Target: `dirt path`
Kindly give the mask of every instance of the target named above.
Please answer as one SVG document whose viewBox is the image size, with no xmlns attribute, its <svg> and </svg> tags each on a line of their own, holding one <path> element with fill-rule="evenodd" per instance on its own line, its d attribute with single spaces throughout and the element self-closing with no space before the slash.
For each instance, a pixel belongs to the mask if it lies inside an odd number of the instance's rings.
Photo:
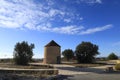
<svg viewBox="0 0 120 80">
<path fill-rule="evenodd" d="M 57 64 L 53 66 L 55 67 L 59 70 L 59 74 L 62 75 L 74 75 L 83 74 L 96 73 L 102 73 L 106 72 L 104 71 L 106 67 L 111 66 L 109 65 L 108 65 L 96 67 L 82 68 L 77 68 L 73 66 L 69 65 L 65 65 L 61 64 L 57 65 Z"/>
</svg>

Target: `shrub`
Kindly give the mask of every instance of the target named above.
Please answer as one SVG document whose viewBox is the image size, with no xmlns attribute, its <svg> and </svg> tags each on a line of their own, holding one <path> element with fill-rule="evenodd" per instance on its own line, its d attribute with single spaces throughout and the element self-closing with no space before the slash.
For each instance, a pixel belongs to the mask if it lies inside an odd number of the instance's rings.
<svg viewBox="0 0 120 80">
<path fill-rule="evenodd" d="M 117 60 L 118 58 L 118 56 L 114 53 L 110 53 L 112 54 L 109 54 L 108 58 L 107 56 L 108 60 Z"/>
<path fill-rule="evenodd" d="M 67 60 L 68 61 L 74 57 L 74 51 L 73 53 L 72 49 L 67 49 L 63 51 L 62 54 Z"/>
<path fill-rule="evenodd" d="M 20 43 L 18 42 L 15 46 L 13 56 L 14 54 L 14 60 L 16 64 L 21 65 L 27 65 L 29 61 L 31 61 L 33 54 L 33 52 L 34 44 L 30 44 L 30 45 L 26 42 L 24 41 Z"/>
<path fill-rule="evenodd" d="M 120 70 L 120 63 L 119 63 L 115 65 L 115 68 L 116 70 Z"/>
</svg>

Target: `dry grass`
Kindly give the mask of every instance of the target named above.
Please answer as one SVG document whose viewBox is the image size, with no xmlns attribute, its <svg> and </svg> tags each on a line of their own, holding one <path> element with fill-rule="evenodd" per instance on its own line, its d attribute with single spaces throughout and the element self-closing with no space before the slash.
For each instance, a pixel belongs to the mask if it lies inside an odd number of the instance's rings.
<svg viewBox="0 0 120 80">
<path fill-rule="evenodd" d="M 71 65 L 77 67 L 83 68 L 88 67 L 93 67 L 102 66 L 106 64 L 99 64 L 95 63 L 97 64 L 68 64 L 66 65 Z"/>
<path fill-rule="evenodd" d="M 47 75 L 41 75 L 43 76 L 38 75 L 36 76 L 37 75 L 33 75 L 21 74 L 12 74 L 11 73 L 9 74 L 10 73 L 6 74 L 1 73 L 3 74 L 0 73 L 0 80 L 41 80 L 51 77 Z"/>
<path fill-rule="evenodd" d="M 116 64 L 115 67 L 116 70 L 120 71 L 120 63 L 118 64 Z"/>
<path fill-rule="evenodd" d="M 48 65 L 31 65 L 33 64 L 24 66 L 20 65 L 16 65 L 12 63 L 0 63 L 0 67 L 7 68 L 13 68 L 26 69 L 45 69 L 54 68 L 52 66 Z"/>
<path fill-rule="evenodd" d="M 53 67 L 49 65 L 33 65 L 33 64 L 25 66 L 20 65 L 16 65 L 12 63 L 0 63 L 0 68 L 16 68 L 14 69 L 16 70 L 12 69 L 14 70 L 9 69 L 11 70 L 8 69 L 4 70 L 1 69 L 0 72 L 0 79 L 3 78 L 2 80 L 6 80 L 6 76 L 7 76 L 7 80 L 17 80 L 13 78 L 17 78 L 19 80 L 35 80 L 33 79 L 37 80 L 41 80 L 43 78 L 47 78 L 51 76 L 56 75 L 55 71 L 56 72 L 54 69 L 54 67 Z M 39 70 L 35 70 L 35 71 L 32 69 L 46 69 L 46 70 L 41 70 L 43 71 Z M 54 70 L 49 70 L 51 71 L 47 70 L 47 69 L 52 69 Z M 20 69 L 26 69 L 24 70 L 18 70 Z M 31 70 L 26 70 L 29 69 Z M 26 79 L 29 78 L 31 79 Z"/>
<path fill-rule="evenodd" d="M 73 62 L 63 62 L 63 64 L 70 65 L 77 67 L 82 67 L 80 68 L 89 67 L 93 67 L 102 66 L 106 65 L 106 62 L 101 62 L 89 63 L 78 63 L 75 61 Z"/>
</svg>

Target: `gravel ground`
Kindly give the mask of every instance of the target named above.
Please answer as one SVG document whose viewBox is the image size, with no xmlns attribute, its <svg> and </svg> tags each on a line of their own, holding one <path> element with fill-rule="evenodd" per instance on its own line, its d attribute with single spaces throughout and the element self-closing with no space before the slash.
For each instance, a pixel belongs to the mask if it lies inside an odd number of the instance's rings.
<svg viewBox="0 0 120 80">
<path fill-rule="evenodd" d="M 21 76 L 9 74 L 0 74 L 0 80 L 120 80 L 120 72 L 113 72 L 111 73 L 93 73 L 83 74 L 69 75 L 63 75 L 51 76 L 47 78 L 44 78 L 32 76 Z"/>
<path fill-rule="evenodd" d="M 49 76 L 48 78 L 44 78 L 32 76 L 25 76 L 27 75 L 22 76 L 9 74 L 0 74 L 0 80 L 120 80 L 120 72 L 104 72 L 103 69 L 108 66 L 95 67 L 89 68 L 76 68 L 72 66 L 64 65 L 55 65 L 56 68 L 59 69 L 60 72 L 59 75 L 55 76 Z"/>
<path fill-rule="evenodd" d="M 67 78 L 68 76 L 62 75 L 52 76 L 47 77 L 49 78 L 44 78 L 32 76 L 21 76 L 8 74 L 0 74 L 0 80 L 67 80 Z"/>
<path fill-rule="evenodd" d="M 27 76 L 23 75 L 25 76 L 21 75 L 9 74 L 0 74 L 0 80 L 44 80 L 45 78 L 38 77 L 32 76 Z"/>
<path fill-rule="evenodd" d="M 119 73 L 115 74 L 117 73 L 109 74 L 98 74 L 94 73 L 96 74 L 92 73 L 90 74 L 83 75 L 85 74 L 81 75 L 74 75 L 72 76 L 67 78 L 66 80 L 120 80 L 120 73 L 118 74 Z"/>
</svg>

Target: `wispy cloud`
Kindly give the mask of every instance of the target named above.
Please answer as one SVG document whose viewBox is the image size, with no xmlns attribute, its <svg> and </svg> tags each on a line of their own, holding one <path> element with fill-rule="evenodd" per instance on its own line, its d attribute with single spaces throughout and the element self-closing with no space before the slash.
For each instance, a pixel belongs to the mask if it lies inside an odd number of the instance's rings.
<svg viewBox="0 0 120 80">
<path fill-rule="evenodd" d="M 85 1 L 87 3 L 93 4 L 97 3 L 101 4 L 102 2 L 102 0 L 82 0 Z"/>
<path fill-rule="evenodd" d="M 102 3 L 102 0 L 75 0 L 76 2 L 76 3 L 80 4 L 81 3 L 93 4 L 97 4 L 95 3 L 100 4 Z"/>
<path fill-rule="evenodd" d="M 83 19 L 83 17 L 80 17 L 81 22 Z"/>
<path fill-rule="evenodd" d="M 84 20 L 82 19 L 84 18 L 77 14 L 75 14 L 72 12 L 67 11 L 64 9 L 59 9 L 52 6 L 55 4 L 52 0 L 45 0 L 46 2 L 46 4 L 42 3 L 38 3 L 34 1 L 36 0 L 0 0 L 0 27 L 7 28 L 29 29 L 32 30 L 45 31 L 58 33 L 65 34 L 81 34 L 79 35 L 89 34 L 97 32 L 106 30 L 112 27 L 112 25 L 106 25 L 102 27 L 98 27 L 90 29 L 87 29 L 83 26 L 74 24 L 70 24 L 73 21 L 78 18 L 79 21 Z M 66 25 L 60 26 L 54 26 L 52 23 L 57 21 L 63 21 Z M 91 3 L 102 3 L 102 1 L 100 0 L 80 0 L 78 1 L 83 1 Z M 68 24 L 66 23 L 70 23 Z M 57 17 L 57 20 L 56 19 Z"/>
<path fill-rule="evenodd" d="M 65 34 L 72 34 L 81 35 L 92 34 L 97 32 L 104 31 L 113 27 L 113 25 L 111 25 L 111 24 L 100 27 L 98 27 L 87 29 L 83 26 L 79 26 L 73 25 L 61 27 L 51 27 L 50 23 L 49 25 L 48 23 L 47 26 L 42 25 L 42 27 L 40 26 L 38 26 L 38 30 L 45 31 L 53 32 Z"/>
<path fill-rule="evenodd" d="M 85 30 L 79 33 L 82 35 L 86 34 L 90 34 L 102 31 L 109 29 L 114 26 L 110 24 L 108 25 L 106 25 L 101 27 L 97 27 Z"/>
<path fill-rule="evenodd" d="M 53 0 L 45 0 L 46 4 L 40 3 L 36 3 L 35 0 L 0 0 L 0 27 L 9 28 L 25 28 L 32 29 L 36 30 L 34 29 L 39 29 L 40 26 L 47 27 L 49 22 L 49 25 L 53 26 L 54 25 L 50 23 L 55 21 L 56 21 L 56 17 L 57 18 L 62 21 L 67 22 L 65 23 L 71 22 L 71 19 L 72 21 L 74 17 L 75 18 L 76 15 L 65 10 L 58 9 L 54 7 L 51 6 L 55 4 L 54 3 Z M 69 18 L 69 19 L 65 19 L 65 17 L 69 17 Z M 71 16 L 72 16 L 72 18 L 70 18 Z"/>
<path fill-rule="evenodd" d="M 71 20 L 70 18 L 68 19 L 64 19 L 64 21 L 68 23 L 72 21 Z"/>
<path fill-rule="evenodd" d="M 102 3 L 102 0 L 96 0 L 97 3 Z"/>
<path fill-rule="evenodd" d="M 40 25 L 45 23 L 47 22 L 51 22 L 49 21 L 54 20 L 54 19 L 57 15 L 59 19 L 63 19 L 65 15 L 66 16 L 70 16 L 70 13 L 69 15 L 67 11 L 66 13 L 66 11 L 53 8 L 50 5 L 54 3 L 50 2 L 52 1 L 46 0 L 49 2 L 45 2 L 48 4 L 49 4 L 49 5 L 45 5 L 41 3 L 37 4 L 32 0 L 0 0 L 0 4 L 1 2 L 0 7 L 0 27 L 13 28 L 18 28 L 22 27 L 20 26 L 30 28 L 32 27 L 30 26 L 35 27 L 40 24 Z M 29 27 L 28 26 L 29 24 Z"/>
<path fill-rule="evenodd" d="M 67 26 L 59 28 L 57 28 L 57 27 L 52 29 L 53 32 L 61 33 L 68 34 L 78 34 L 80 30 L 81 32 L 81 30 L 85 28 L 82 26 L 80 27 L 72 25 L 71 26 Z"/>
<path fill-rule="evenodd" d="M 76 34 L 80 32 L 78 31 L 80 31 L 85 28 L 82 26 L 79 27 L 74 25 L 67 26 L 57 27 L 50 27 L 52 26 L 48 24 L 48 26 L 44 26 L 44 24 L 41 28 L 41 26 L 38 26 L 38 30 L 42 31 L 46 31 L 58 33 L 65 34 Z"/>
</svg>

